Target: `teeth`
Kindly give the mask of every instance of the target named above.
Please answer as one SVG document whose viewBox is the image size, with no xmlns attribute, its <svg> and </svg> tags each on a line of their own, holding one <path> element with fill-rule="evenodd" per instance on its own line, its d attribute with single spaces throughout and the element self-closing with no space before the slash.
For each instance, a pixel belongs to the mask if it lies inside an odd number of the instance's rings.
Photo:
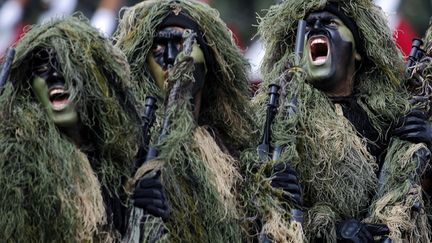
<svg viewBox="0 0 432 243">
<path fill-rule="evenodd" d="M 69 95 L 63 87 L 55 87 L 57 88 L 53 88 L 48 91 L 48 95 L 50 100 L 51 106 L 53 110 L 60 111 L 62 110 L 70 104 Z"/>
<path fill-rule="evenodd" d="M 327 37 L 326 37 L 322 35 L 320 36 L 315 36 L 310 39 L 310 50 L 309 57 L 313 65 L 319 66 L 324 64 L 327 60 L 329 55 L 329 45 Z"/>
<path fill-rule="evenodd" d="M 52 96 L 56 94 L 62 94 L 66 91 L 62 88 L 55 88 L 49 91 L 49 96 Z"/>
<path fill-rule="evenodd" d="M 311 43 L 312 45 L 315 44 L 322 43 L 326 43 L 326 41 L 322 38 L 318 38 L 314 39 Z"/>
<path fill-rule="evenodd" d="M 52 109 L 57 111 L 61 111 L 62 110 L 66 107 L 67 107 L 68 103 L 53 103 L 52 105 Z"/>
<path fill-rule="evenodd" d="M 51 102 L 51 106 L 53 110 L 60 111 L 67 107 L 71 102 L 69 101 L 71 100 L 66 99 L 64 100 L 55 100 Z"/>
</svg>

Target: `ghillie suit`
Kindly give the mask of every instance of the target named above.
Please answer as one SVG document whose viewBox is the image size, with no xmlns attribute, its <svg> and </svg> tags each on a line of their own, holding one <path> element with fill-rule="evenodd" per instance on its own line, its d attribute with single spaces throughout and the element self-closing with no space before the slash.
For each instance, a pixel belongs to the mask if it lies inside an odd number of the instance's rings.
<svg viewBox="0 0 432 243">
<path fill-rule="evenodd" d="M 116 48 L 85 20 L 78 17 L 68 17 L 31 28 L 16 47 L 16 58 L 13 64 L 9 82 L 0 98 L 1 109 L 0 144 L 2 152 L 0 156 L 0 184 L 2 188 L 2 196 L 0 200 L 0 238 L 6 242 L 70 242 L 115 241 L 122 230 L 122 215 L 118 214 L 124 208 L 126 195 L 122 184 L 130 173 L 130 167 L 137 149 L 139 124 L 134 102 L 128 88 L 129 69 L 124 55 Z M 33 75 L 32 65 L 35 54 L 43 49 L 50 50 L 64 79 L 66 88 L 78 114 L 82 130 L 80 146 L 76 144 L 57 127 L 34 95 L 31 86 Z"/>
<path fill-rule="evenodd" d="M 238 190 L 242 182 L 242 177 L 239 172 L 239 163 L 235 158 L 239 150 L 248 146 L 254 129 L 252 116 L 248 105 L 248 90 L 246 74 L 246 63 L 233 41 L 231 33 L 220 19 L 217 11 L 200 2 L 163 0 L 161 1 L 145 1 L 127 9 L 124 14 L 115 37 L 117 46 L 124 51 L 131 66 L 133 88 L 143 105 L 145 96 L 150 95 L 158 98 L 158 125 L 162 119 L 164 109 L 171 120 L 167 136 L 156 146 L 160 153 L 156 161 L 146 163 L 143 167 L 162 167 L 161 179 L 168 197 L 172 212 L 165 224 L 168 232 L 163 238 L 175 242 L 241 242 L 243 233 L 241 227 L 241 213 L 238 202 Z M 169 107 L 163 107 L 165 93 L 158 88 L 150 73 L 146 59 L 150 55 L 154 37 L 160 24 L 170 13 L 179 14 L 180 12 L 188 16 L 200 26 L 204 41 L 210 51 L 211 64 L 207 61 L 208 71 L 204 84 L 199 119 L 195 120 L 191 111 L 191 89 L 182 89 L 180 97 Z M 189 84 L 194 81 L 192 75 L 193 65 L 185 65 L 180 55 L 168 76 L 169 84 L 180 80 L 184 84 Z M 152 138 L 154 143 L 158 135 L 155 131 Z M 147 221 L 144 228 L 152 228 L 151 224 Z M 152 130 L 158 131 L 158 126 Z"/>
<path fill-rule="evenodd" d="M 418 221 L 413 222 L 409 216 L 412 203 L 404 198 L 411 188 L 400 182 L 400 178 L 407 178 L 412 174 L 415 161 L 412 157 L 412 153 L 424 145 L 415 145 L 396 139 L 388 140 L 389 129 L 399 116 L 405 114 L 408 108 L 408 96 L 398 87 L 403 73 L 403 63 L 381 11 L 368 0 L 335 1 L 350 18 L 356 23 L 363 42 L 359 52 L 362 57 L 362 62 L 355 75 L 354 90 L 353 95 L 339 100 L 329 98 L 322 92 L 312 87 L 307 81 L 305 72 L 299 67 L 292 67 L 295 60 L 293 55 L 297 21 L 304 18 L 311 12 L 322 10 L 329 1 L 318 0 L 308 1 L 287 0 L 270 8 L 265 17 L 260 20 L 259 33 L 264 40 L 266 53 L 262 68 L 265 82 L 255 101 L 262 106 L 259 117 L 263 120 L 267 88 L 270 83 L 277 83 L 282 89 L 278 112 L 272 129 L 275 146 L 286 146 L 278 161 L 263 161 L 257 158 L 256 152 L 245 153 L 244 160 L 249 162 L 249 171 L 253 172 L 247 185 L 253 185 L 249 190 L 252 214 L 249 216 L 259 216 L 256 229 L 276 242 L 292 242 L 313 241 L 319 238 L 326 242 L 336 242 L 336 223 L 351 218 L 385 224 L 390 228 L 390 237 L 397 242 L 403 238 L 412 241 L 428 241 L 423 215 Z M 297 172 L 304 196 L 304 226 L 291 220 L 290 209 L 294 207 L 291 203 L 281 200 L 281 191 L 271 188 L 272 170 L 274 163 L 287 163 Z M 379 164 L 383 164 L 384 184 L 380 186 L 378 180 Z M 363 117 L 349 116 L 354 109 L 362 111 Z M 384 151 L 388 143 L 390 144 L 386 157 Z M 392 198 L 384 204 L 379 204 L 388 197 Z M 419 192 L 412 197 L 420 197 Z"/>
</svg>

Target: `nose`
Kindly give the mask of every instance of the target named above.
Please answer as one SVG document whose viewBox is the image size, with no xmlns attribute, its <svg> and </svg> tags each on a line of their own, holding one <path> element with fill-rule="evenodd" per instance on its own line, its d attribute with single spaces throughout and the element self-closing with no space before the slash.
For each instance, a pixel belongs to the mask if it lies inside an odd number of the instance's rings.
<svg viewBox="0 0 432 243">
<path fill-rule="evenodd" d="M 176 57 L 177 56 L 179 51 L 177 49 L 175 44 L 170 41 L 167 44 L 167 49 L 165 53 L 165 64 L 168 65 L 173 65 Z"/>
<path fill-rule="evenodd" d="M 54 71 L 49 77 L 46 82 L 49 87 L 56 86 L 64 86 L 65 82 L 63 77 L 62 76 L 58 71 Z"/>
<path fill-rule="evenodd" d="M 316 20 L 313 26 L 314 29 L 318 29 L 322 28 L 322 24 L 320 20 L 321 19 L 316 19 Z"/>
</svg>

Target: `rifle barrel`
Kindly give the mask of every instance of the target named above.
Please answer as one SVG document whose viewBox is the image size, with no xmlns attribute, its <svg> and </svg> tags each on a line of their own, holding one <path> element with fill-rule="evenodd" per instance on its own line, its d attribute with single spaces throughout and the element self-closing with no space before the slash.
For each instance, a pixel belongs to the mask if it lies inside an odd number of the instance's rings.
<svg viewBox="0 0 432 243">
<path fill-rule="evenodd" d="M 2 92 L 9 76 L 9 74 L 11 67 L 15 54 L 15 49 L 11 47 L 10 46 L 7 50 L 6 54 L 4 57 L 4 59 L 1 70 L 0 71 L 0 93 Z"/>
<path fill-rule="evenodd" d="M 295 64 L 299 64 L 303 56 L 304 47 L 305 37 L 306 21 L 304 20 L 299 20 L 298 25 L 296 36 L 295 48 L 296 60 L 297 63 Z"/>
</svg>

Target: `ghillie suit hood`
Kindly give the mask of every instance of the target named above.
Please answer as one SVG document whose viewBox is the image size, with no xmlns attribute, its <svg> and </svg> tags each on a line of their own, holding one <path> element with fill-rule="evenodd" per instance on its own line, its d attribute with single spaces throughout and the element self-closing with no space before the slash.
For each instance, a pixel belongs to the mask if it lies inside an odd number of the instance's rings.
<svg viewBox="0 0 432 243">
<path fill-rule="evenodd" d="M 112 201 L 119 201 L 125 194 L 121 180 L 130 175 L 130 169 L 139 139 L 133 134 L 138 134 L 138 115 L 135 109 L 135 104 L 128 90 L 129 69 L 124 55 L 85 20 L 80 17 L 68 17 L 32 27 L 16 47 L 16 57 L 11 70 L 11 75 L 4 93 L 0 97 L 1 110 L 0 145 L 2 152 L 0 156 L 0 183 L 3 192 L 0 200 L 1 228 L 0 235 L 5 241 L 24 242 L 77 242 L 115 239 L 119 233 L 113 228 Z M 33 75 L 31 65 L 35 53 L 44 48 L 50 48 L 54 53 L 71 99 L 79 116 L 83 131 L 83 141 L 79 148 L 65 135 L 56 126 L 34 95 L 31 86 Z"/>
<path fill-rule="evenodd" d="M 287 0 L 271 7 L 259 24 L 259 34 L 263 38 L 266 52 L 262 67 L 262 71 L 265 81 L 255 100 L 260 108 L 259 116 L 263 125 L 265 116 L 265 102 L 269 83 L 276 83 L 282 87 L 278 113 L 272 128 L 273 140 L 277 146 L 284 145 L 285 150 L 278 161 L 262 162 L 250 153 L 245 153 L 244 159 L 250 161 L 249 170 L 254 172 L 248 185 L 254 185 L 250 190 L 254 204 L 262 218 L 262 232 L 278 242 L 309 240 L 319 237 L 328 242 L 336 242 L 335 224 L 342 220 L 352 218 L 363 220 L 367 215 L 372 196 L 376 194 L 378 187 L 377 173 L 379 166 L 366 148 L 367 141 L 344 116 L 340 105 L 332 103 L 327 96 L 307 83 L 305 71 L 300 67 L 293 67 L 295 59 L 293 54 L 298 20 L 303 19 L 311 12 L 323 10 L 330 1 L 317 0 L 307 1 Z M 367 114 L 373 127 L 377 130 L 381 138 L 387 135 L 387 131 L 391 124 L 408 109 L 407 95 L 398 88 L 403 72 L 403 65 L 401 56 L 392 40 L 392 35 L 387 26 L 382 12 L 368 0 L 351 0 L 349 1 L 335 1 L 341 8 L 357 25 L 363 47 L 360 51 L 362 62 L 355 76 L 353 98 Z M 305 220 L 302 233 L 296 223 L 289 224 L 291 216 L 289 210 L 293 205 L 278 202 L 271 194 L 270 182 L 273 164 L 280 162 L 287 163 L 297 171 L 304 194 L 305 206 Z M 400 162 L 397 157 L 385 158 L 385 164 L 394 165 Z M 397 151 L 403 154 L 407 152 L 407 148 Z M 381 219 L 381 223 L 387 223 L 386 219 Z"/>
<path fill-rule="evenodd" d="M 203 92 L 203 105 L 201 103 L 200 124 L 208 125 L 217 130 L 223 138 L 224 143 L 238 147 L 245 146 L 249 141 L 249 133 L 253 130 L 250 111 L 247 105 L 249 92 L 247 84 L 247 63 L 234 44 L 232 34 L 219 17 L 219 13 L 206 5 L 195 1 L 145 1 L 126 10 L 115 36 L 116 44 L 126 55 L 130 64 L 134 90 L 140 99 L 144 101 L 145 95 L 152 94 L 158 97 L 164 97 L 160 90 L 155 84 L 150 74 L 146 60 L 151 50 L 156 32 L 159 25 L 170 12 L 183 11 L 200 26 L 206 43 L 213 57 L 213 64 L 208 75 Z"/>
<path fill-rule="evenodd" d="M 172 241 L 179 242 L 239 242 L 241 233 L 237 200 L 237 191 L 241 178 L 238 169 L 239 164 L 232 156 L 240 149 L 248 146 L 254 130 L 252 115 L 248 103 L 248 96 L 246 64 L 234 42 L 231 33 L 221 20 L 217 11 L 202 3 L 193 1 L 182 1 L 163 0 L 161 1 L 145 1 L 125 10 L 115 37 L 117 46 L 124 51 L 131 66 L 134 91 L 144 105 L 145 95 L 151 95 L 159 99 L 158 119 L 160 123 L 165 112 L 171 119 L 168 134 L 157 147 L 160 151 L 156 165 L 162 166 L 162 180 L 173 210 L 169 220 L 165 223 L 169 232 L 167 238 Z M 150 74 L 146 59 L 150 55 L 154 37 L 160 24 L 170 13 L 187 15 L 200 26 L 204 41 L 212 57 L 203 90 L 201 107 L 198 122 L 194 120 L 191 110 L 190 92 L 183 90 L 181 95 L 171 107 L 162 106 L 165 95 L 156 85 Z M 185 65 L 183 60 L 179 55 L 173 68 L 168 75 L 171 82 L 179 81 L 189 83 L 194 81 L 192 73 L 193 65 Z M 157 136 L 157 132 L 153 132 L 153 144 Z M 152 131 L 158 131 L 157 127 Z"/>
</svg>

